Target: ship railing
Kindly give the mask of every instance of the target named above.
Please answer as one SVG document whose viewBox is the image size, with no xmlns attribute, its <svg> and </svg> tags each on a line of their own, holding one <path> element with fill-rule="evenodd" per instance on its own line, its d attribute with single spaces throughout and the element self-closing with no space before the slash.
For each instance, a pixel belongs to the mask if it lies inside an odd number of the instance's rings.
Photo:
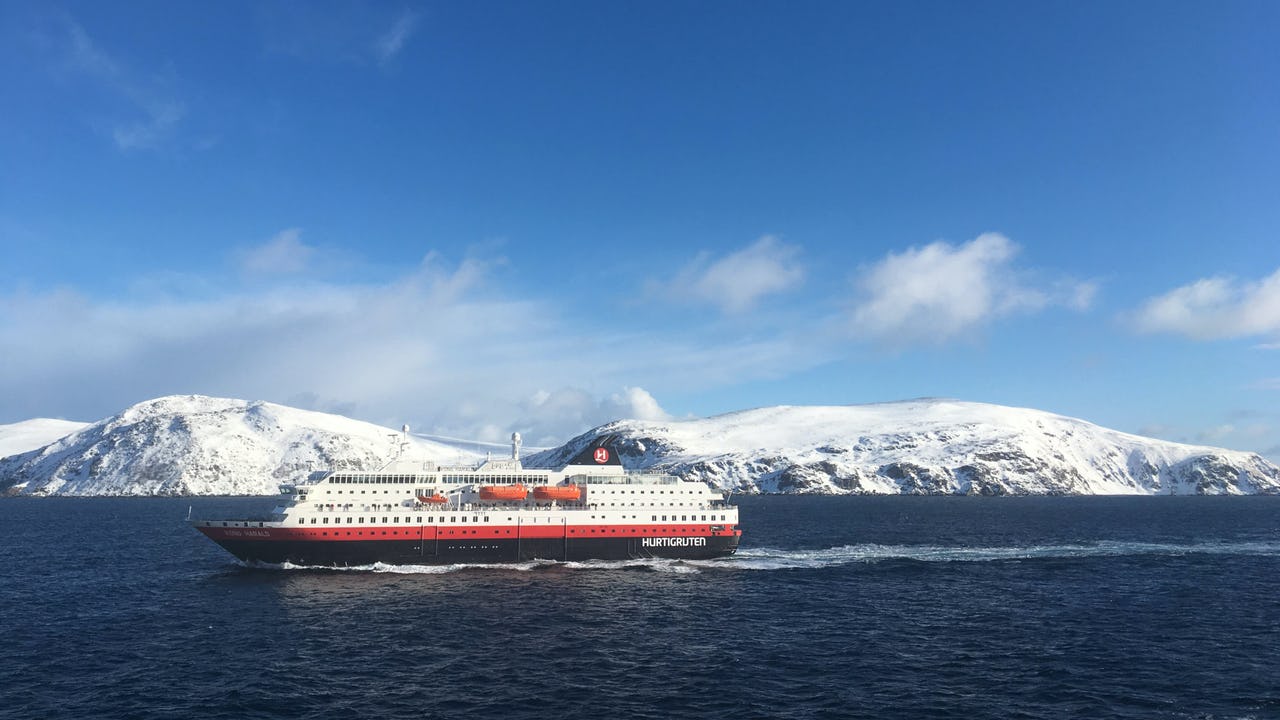
<svg viewBox="0 0 1280 720">
<path fill-rule="evenodd" d="M 264 527 L 270 523 L 279 522 L 279 519 L 269 517 L 255 516 L 256 517 L 234 520 L 212 520 L 204 519 L 192 521 L 194 525 L 206 527 L 249 528 L 257 528 Z"/>
<path fill-rule="evenodd" d="M 668 485 L 681 483 L 680 478 L 666 474 L 656 474 L 630 473 L 625 475 L 595 475 L 581 474 L 569 476 L 565 479 L 571 483 L 593 485 L 636 485 L 640 484 L 653 485 Z"/>
</svg>

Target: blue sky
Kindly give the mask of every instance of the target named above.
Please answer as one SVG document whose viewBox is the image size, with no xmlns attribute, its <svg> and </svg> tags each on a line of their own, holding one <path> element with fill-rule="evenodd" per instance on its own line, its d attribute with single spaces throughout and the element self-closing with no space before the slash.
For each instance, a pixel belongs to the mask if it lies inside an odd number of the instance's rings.
<svg viewBox="0 0 1280 720">
<path fill-rule="evenodd" d="M 557 442 L 612 417 L 691 417 L 772 404 L 843 404 L 938 396 L 1039 408 L 1146 435 L 1280 454 L 1280 52 L 1280 6 L 1272 2 L 932 2 L 38 3 L 0 2 L 0 424 L 40 416 L 94 421 L 147 398 L 179 392 L 263 399 L 457 436 L 498 440 L 517 429 L 533 444 Z"/>
</svg>

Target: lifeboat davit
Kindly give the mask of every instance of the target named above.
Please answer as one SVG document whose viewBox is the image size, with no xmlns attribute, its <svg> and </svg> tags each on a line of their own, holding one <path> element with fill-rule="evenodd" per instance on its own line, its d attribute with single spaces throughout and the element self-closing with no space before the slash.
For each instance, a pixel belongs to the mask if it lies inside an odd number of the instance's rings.
<svg viewBox="0 0 1280 720">
<path fill-rule="evenodd" d="M 565 486 L 538 486 L 533 489 L 534 498 L 538 500 L 565 501 L 577 501 L 582 497 L 581 488 L 577 485 L 567 485 Z"/>
<path fill-rule="evenodd" d="M 480 489 L 480 500 L 485 501 L 505 501 L 522 500 L 528 495 L 528 489 L 521 484 L 515 484 L 513 485 L 505 485 L 483 486 Z"/>
<path fill-rule="evenodd" d="M 423 495 L 416 495 L 418 501 L 425 504 L 443 504 L 448 502 L 448 499 L 444 496 L 437 493 L 429 496 Z"/>
</svg>

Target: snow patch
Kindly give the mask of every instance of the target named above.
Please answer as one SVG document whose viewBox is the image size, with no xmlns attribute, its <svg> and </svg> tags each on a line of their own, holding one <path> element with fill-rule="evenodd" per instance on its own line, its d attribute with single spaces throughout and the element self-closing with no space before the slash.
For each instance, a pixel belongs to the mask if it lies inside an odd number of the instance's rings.
<svg viewBox="0 0 1280 720">
<path fill-rule="evenodd" d="M 11 424 L 0 425 L 0 458 L 23 453 L 37 449 L 89 426 L 89 423 L 76 422 L 57 419 L 39 418 Z"/>
</svg>

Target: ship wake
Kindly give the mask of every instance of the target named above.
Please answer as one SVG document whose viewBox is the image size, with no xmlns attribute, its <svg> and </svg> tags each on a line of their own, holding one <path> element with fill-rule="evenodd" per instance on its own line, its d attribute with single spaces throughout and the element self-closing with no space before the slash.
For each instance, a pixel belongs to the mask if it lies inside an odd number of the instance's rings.
<svg viewBox="0 0 1280 720">
<path fill-rule="evenodd" d="M 397 565 L 380 563 L 340 567 L 254 563 L 247 567 L 292 571 L 356 572 L 413 575 L 431 575 L 475 571 L 535 572 L 540 571 L 640 571 L 682 574 L 695 574 L 705 571 L 732 570 L 753 571 L 814 569 L 854 564 L 872 564 L 889 562 L 949 563 L 1014 562 L 1140 556 L 1280 556 L 1280 541 L 1185 543 L 1160 543 L 1105 541 L 1091 544 L 1066 544 L 996 547 L 860 544 L 817 549 L 742 548 L 733 556 L 709 560 L 691 560 L 652 558 L 617 561 L 594 560 L 575 562 L 540 560 L 515 563 L 461 563 L 441 565 Z"/>
<path fill-rule="evenodd" d="M 859 544 L 811 550 L 789 550 L 763 547 L 741 549 L 735 556 L 719 561 L 698 564 L 752 570 L 768 570 L 818 568 L 856 563 L 874 563 L 890 561 L 908 561 L 931 563 L 1023 561 L 1087 558 L 1140 556 L 1241 555 L 1252 556 L 1280 556 L 1280 542 L 1219 542 L 1182 544 L 1115 541 L 1103 541 L 1090 544 L 1037 545 L 1004 547 L 974 547 L 956 546 Z"/>
</svg>

